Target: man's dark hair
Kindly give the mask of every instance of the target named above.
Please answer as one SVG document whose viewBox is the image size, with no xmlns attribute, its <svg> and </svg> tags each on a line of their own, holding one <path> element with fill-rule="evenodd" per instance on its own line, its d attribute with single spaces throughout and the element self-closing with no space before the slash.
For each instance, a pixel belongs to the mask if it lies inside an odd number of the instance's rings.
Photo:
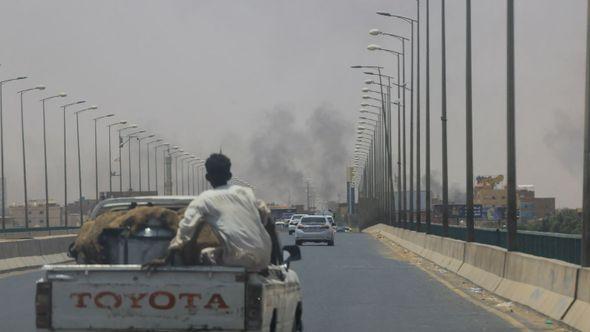
<svg viewBox="0 0 590 332">
<path fill-rule="evenodd" d="M 226 184 L 230 180 L 232 176 L 231 171 L 231 163 L 230 159 L 226 156 L 220 153 L 214 153 L 209 156 L 206 161 L 205 166 L 207 173 L 206 177 L 213 187 L 221 186 Z"/>
</svg>

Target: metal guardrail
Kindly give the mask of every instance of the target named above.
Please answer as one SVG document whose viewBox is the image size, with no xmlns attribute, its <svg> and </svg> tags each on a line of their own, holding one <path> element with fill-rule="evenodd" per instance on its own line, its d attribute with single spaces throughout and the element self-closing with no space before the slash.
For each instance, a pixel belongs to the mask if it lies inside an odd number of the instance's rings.
<svg viewBox="0 0 590 332">
<path fill-rule="evenodd" d="M 581 235 L 527 231 L 518 230 L 517 235 L 517 251 L 537 256 L 560 260 L 579 265 L 581 261 Z M 506 248 L 507 236 L 507 232 L 504 230 L 489 228 L 475 228 L 475 238 L 476 242 Z M 448 233 L 448 237 L 459 240 L 466 240 L 466 227 L 449 226 Z M 431 234 L 441 236 L 443 236 L 443 228 L 441 224 L 431 224 Z M 408 223 L 408 229 L 415 230 L 416 228 L 415 223 Z M 421 232 L 425 232 L 425 225 L 422 225 Z"/>
</svg>

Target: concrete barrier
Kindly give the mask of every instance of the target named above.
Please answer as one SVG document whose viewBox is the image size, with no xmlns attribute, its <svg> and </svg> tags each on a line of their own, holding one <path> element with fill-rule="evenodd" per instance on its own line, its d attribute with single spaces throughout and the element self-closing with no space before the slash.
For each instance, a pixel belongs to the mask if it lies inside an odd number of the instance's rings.
<svg viewBox="0 0 590 332">
<path fill-rule="evenodd" d="M 47 237 L 32 239 L 8 240 L 0 242 L 0 272 L 6 272 L 23 269 L 37 267 L 47 264 L 53 264 L 71 261 L 71 258 L 67 257 L 66 252 L 70 243 L 75 239 L 76 235 L 64 235 L 66 236 Z"/>
<path fill-rule="evenodd" d="M 444 268 L 455 272 L 483 288 L 511 300 L 525 305 L 554 319 L 560 320 L 577 329 L 590 332 L 590 268 L 584 268 L 558 260 L 549 259 L 516 252 L 508 252 L 503 248 L 428 235 L 384 225 L 376 225 L 364 231 L 374 234 L 378 233 Z"/>
<path fill-rule="evenodd" d="M 426 239 L 426 234 L 407 230 L 404 231 L 401 238 L 406 241 L 405 246 L 406 248 L 415 253 L 421 255 L 424 250 L 425 243 Z"/>
<path fill-rule="evenodd" d="M 504 273 L 504 268 L 506 256 L 506 250 L 501 248 L 482 244 L 472 243 L 465 243 L 465 249 L 464 262 L 458 271 L 458 274 L 489 291 L 494 292 L 502 280 Z"/>
<path fill-rule="evenodd" d="M 575 297 L 578 266 L 564 262 L 516 252 L 507 252 L 504 278 L 496 290 L 499 295 L 530 307 L 554 319 L 562 319 L 573 302 Z"/>
<path fill-rule="evenodd" d="M 14 241 L 4 241 L 0 242 L 0 259 L 4 259 L 8 258 L 17 257 L 18 255 L 17 247 L 17 243 Z"/>
<path fill-rule="evenodd" d="M 442 238 L 438 236 L 429 235 L 424 238 L 424 247 L 422 253 L 423 257 L 439 265 L 443 259 L 442 250 Z"/>
<path fill-rule="evenodd" d="M 442 237 L 441 240 L 441 254 L 442 258 L 438 264 L 446 269 L 457 273 L 460 269 L 464 262 L 465 248 L 466 243 L 463 241 Z"/>
<path fill-rule="evenodd" d="M 582 331 L 590 331 L 590 268 L 582 268 L 578 270 L 578 278 L 577 285 L 576 300 L 566 314 L 564 320 L 565 323 Z"/>
</svg>

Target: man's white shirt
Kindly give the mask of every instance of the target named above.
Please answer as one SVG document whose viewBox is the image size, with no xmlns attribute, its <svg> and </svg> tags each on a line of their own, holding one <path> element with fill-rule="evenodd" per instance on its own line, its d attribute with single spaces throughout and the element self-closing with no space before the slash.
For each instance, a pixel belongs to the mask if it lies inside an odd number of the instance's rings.
<svg viewBox="0 0 590 332">
<path fill-rule="evenodd" d="M 271 240 L 261 221 L 253 191 L 249 188 L 236 185 L 227 185 L 203 192 L 189 204 L 185 212 L 184 218 L 180 222 L 176 236 L 171 242 L 169 249 L 179 249 L 191 240 L 200 222 L 206 222 L 211 225 L 219 235 L 223 243 L 223 265 L 245 267 L 250 270 L 260 270 L 265 268 L 270 264 L 271 254 Z"/>
</svg>

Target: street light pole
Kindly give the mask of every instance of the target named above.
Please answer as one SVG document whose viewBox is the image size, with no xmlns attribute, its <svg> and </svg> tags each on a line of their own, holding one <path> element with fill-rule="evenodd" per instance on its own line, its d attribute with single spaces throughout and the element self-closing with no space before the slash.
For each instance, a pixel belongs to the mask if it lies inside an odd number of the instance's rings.
<svg viewBox="0 0 590 332">
<path fill-rule="evenodd" d="M 127 124 L 127 121 L 121 121 L 119 122 L 118 122 L 107 125 L 108 129 L 108 141 L 109 161 L 109 193 L 111 196 L 113 191 L 112 186 L 112 179 L 113 175 L 112 168 L 112 150 L 111 145 L 112 147 L 111 140 L 111 127 L 114 126 L 119 125 L 123 125 Z M 121 176 L 121 174 L 118 175 Z"/>
<path fill-rule="evenodd" d="M 124 145 L 124 141 L 122 135 L 121 136 L 122 131 L 124 131 L 130 129 L 134 129 L 138 127 L 138 126 L 134 124 L 125 127 L 118 130 L 118 136 L 119 142 L 118 146 L 119 162 L 119 191 L 122 192 L 122 148 Z"/>
<path fill-rule="evenodd" d="M 94 124 L 94 143 L 95 165 L 95 198 L 98 203 L 99 197 L 99 186 L 98 167 L 98 163 L 97 142 L 97 124 L 98 120 L 114 116 L 114 114 L 109 114 L 107 115 L 102 116 L 95 118 L 93 118 Z M 109 149 L 110 151 L 110 147 L 109 145 Z"/>
<path fill-rule="evenodd" d="M 471 41 L 471 0 L 466 0 L 466 214 L 467 242 L 471 242 L 475 241 L 474 217 L 473 204 L 473 147 L 472 116 L 472 64 Z"/>
<path fill-rule="evenodd" d="M 446 68 L 446 38 L 445 7 L 445 0 L 442 0 L 441 9 L 441 21 L 442 27 L 441 31 L 442 37 L 442 43 L 441 47 L 442 55 L 442 107 L 441 123 L 442 125 L 442 172 L 443 208 L 442 215 L 443 235 L 448 236 L 448 172 L 447 149 L 447 113 Z"/>
<path fill-rule="evenodd" d="M 425 135 L 426 145 L 425 167 L 426 177 L 425 181 L 426 189 L 425 205 L 426 213 L 426 233 L 431 234 L 431 188 L 430 177 L 431 173 L 430 152 L 430 129 L 431 131 L 430 122 L 430 17 L 429 12 L 430 8 L 429 3 L 430 0 L 426 0 L 426 97 L 426 108 L 425 113 L 426 131 Z"/>
<path fill-rule="evenodd" d="M 185 183 L 184 178 L 184 162 L 186 159 L 190 157 L 191 156 L 187 153 L 183 153 L 183 155 L 178 159 L 180 162 L 181 181 L 181 188 L 180 195 L 184 195 L 184 187 Z"/>
<path fill-rule="evenodd" d="M 128 147 L 128 156 L 129 160 L 128 165 L 129 185 L 129 192 L 133 192 L 132 185 L 132 173 L 131 171 L 132 167 L 131 142 L 132 138 L 135 138 L 139 140 L 139 139 L 136 135 L 140 134 L 145 132 L 145 130 L 140 130 L 135 132 L 127 134 L 128 140 L 127 139 Z M 140 163 L 139 159 L 137 163 Z"/>
<path fill-rule="evenodd" d="M 17 92 L 20 98 L 20 104 L 21 126 L 22 150 L 23 172 L 24 194 L 25 218 L 25 229 L 29 229 L 28 199 L 27 190 L 26 155 L 25 146 L 24 121 L 23 98 L 23 93 L 36 90 L 43 90 L 46 88 L 43 86 L 36 86 L 38 87 L 22 90 Z"/>
<path fill-rule="evenodd" d="M 585 101 L 584 146 L 583 175 L 583 218 L 581 244 L 581 267 L 590 267 L 590 2 L 587 7 L 586 24 L 586 64 Z"/>
<path fill-rule="evenodd" d="M 417 72 L 416 99 L 416 231 L 421 231 L 421 162 L 420 164 L 421 159 L 420 152 L 421 154 L 420 143 L 421 139 L 420 116 L 421 109 L 420 94 L 421 89 L 420 82 L 421 75 L 420 68 L 420 0 L 416 0 L 417 8 L 417 17 L 416 21 L 417 31 L 417 45 L 416 49 L 417 53 L 416 58 L 417 63 L 416 68 Z"/>
<path fill-rule="evenodd" d="M 147 151 L 147 179 L 148 191 L 151 191 L 151 182 L 150 177 L 151 179 L 150 164 L 150 144 L 157 143 L 163 141 L 162 139 L 157 139 L 146 143 Z M 156 163 L 153 167 L 157 167 Z"/>
<path fill-rule="evenodd" d="M 514 0 L 508 0 L 507 3 L 507 232 L 507 249 L 514 252 L 517 248 L 517 243 L 516 239 L 517 233 L 517 208 L 516 185 L 516 155 L 515 132 L 515 81 L 514 36 Z"/>
<path fill-rule="evenodd" d="M 41 99 L 42 104 L 43 126 L 43 138 L 44 160 L 44 169 L 45 191 L 45 215 L 46 227 L 49 228 L 49 205 L 48 182 L 48 176 L 47 155 L 46 132 L 46 113 L 45 102 L 48 100 L 60 97 L 61 98 L 68 96 L 64 93 L 60 93 L 60 94 L 45 98 Z"/>
<path fill-rule="evenodd" d="M 158 192 L 158 167 L 157 158 L 158 148 L 163 147 L 167 147 L 171 144 L 167 143 L 162 143 L 164 144 L 160 144 L 155 147 L 154 159 L 155 181 L 155 190 L 157 194 Z"/>
<path fill-rule="evenodd" d="M 67 183 L 67 144 L 66 146 L 67 141 L 66 128 L 67 128 L 66 123 L 66 109 L 71 106 L 77 105 L 87 102 L 83 100 L 78 100 L 80 101 L 70 103 L 62 106 L 63 116 L 63 148 L 64 154 L 63 152 L 64 162 L 64 226 L 67 227 L 68 225 L 68 210 Z"/>
<path fill-rule="evenodd" d="M 138 172 L 139 188 L 140 193 L 142 190 L 142 180 L 141 161 L 141 141 L 151 138 L 156 137 L 154 136 L 156 135 L 152 134 L 144 137 L 137 137 L 138 145 Z M 148 163 L 149 161 L 149 154 L 148 156 Z M 148 176 L 149 178 L 149 173 Z"/>
<path fill-rule="evenodd" d="M 98 106 L 92 106 L 75 112 L 76 120 L 76 126 L 77 144 L 78 166 L 79 189 L 79 202 L 80 222 L 80 226 L 84 225 L 83 224 L 83 217 L 82 188 L 81 165 L 80 143 L 79 126 L 79 114 L 86 111 L 96 110 Z"/>
<path fill-rule="evenodd" d="M 178 154 L 181 154 L 185 152 L 183 150 L 178 148 L 179 147 L 173 147 L 175 151 L 169 152 L 170 157 L 173 157 L 174 159 L 175 182 L 174 185 L 174 195 L 178 195 Z"/>
<path fill-rule="evenodd" d="M 25 79 L 28 77 L 22 76 L 20 77 L 14 78 L 0 81 L 0 165 L 1 171 L 0 177 L 1 187 L 2 220 L 2 229 L 4 230 L 6 228 L 5 219 L 6 221 L 5 206 L 6 200 L 5 196 L 6 196 L 5 184 L 6 184 L 4 172 L 4 143 L 3 120 L 3 107 L 2 109 L 3 101 L 3 95 L 2 90 L 4 84 L 13 81 Z"/>
</svg>

